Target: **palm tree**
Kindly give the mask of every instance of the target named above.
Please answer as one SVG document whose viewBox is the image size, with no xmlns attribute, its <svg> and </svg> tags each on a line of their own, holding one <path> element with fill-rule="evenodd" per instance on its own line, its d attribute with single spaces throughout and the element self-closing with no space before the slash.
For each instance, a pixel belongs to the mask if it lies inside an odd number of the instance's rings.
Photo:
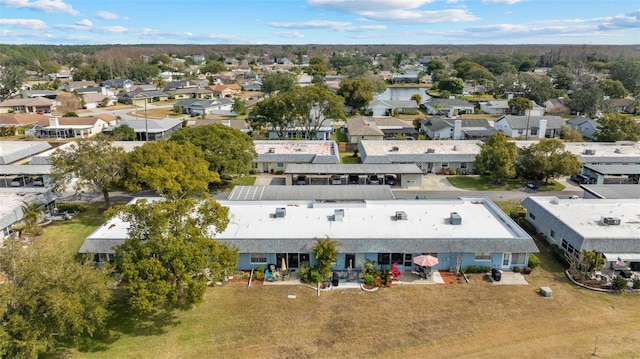
<svg viewBox="0 0 640 359">
<path fill-rule="evenodd" d="M 23 233 L 28 234 L 37 235 L 41 233 L 42 229 L 38 226 L 43 209 L 42 205 L 36 202 L 23 202 L 22 208 L 23 216 L 23 224 L 24 222 Z"/>
</svg>

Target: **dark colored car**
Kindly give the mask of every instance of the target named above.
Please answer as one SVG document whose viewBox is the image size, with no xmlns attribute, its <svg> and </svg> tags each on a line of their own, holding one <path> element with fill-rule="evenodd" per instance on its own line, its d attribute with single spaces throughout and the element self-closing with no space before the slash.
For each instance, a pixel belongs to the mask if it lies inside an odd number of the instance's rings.
<svg viewBox="0 0 640 359">
<path fill-rule="evenodd" d="M 349 175 L 348 179 L 348 183 L 351 184 L 359 184 L 359 176 L 357 175 Z"/>
<path fill-rule="evenodd" d="M 377 175 L 370 175 L 368 179 L 369 183 L 372 184 L 380 184 L 380 181 Z"/>
<path fill-rule="evenodd" d="M 298 176 L 296 180 L 296 185 L 305 185 L 307 184 L 307 180 L 306 176 Z"/>
<path fill-rule="evenodd" d="M 425 200 L 428 198 L 424 195 L 418 195 L 414 198 L 417 200 Z"/>
<path fill-rule="evenodd" d="M 396 184 L 396 180 L 395 176 L 391 175 L 386 175 L 385 178 L 385 184 L 392 186 Z"/>
<path fill-rule="evenodd" d="M 42 177 L 38 176 L 40 177 L 35 177 L 33 181 L 33 185 L 36 186 L 42 187 L 44 186 L 44 182 L 43 177 Z"/>
</svg>

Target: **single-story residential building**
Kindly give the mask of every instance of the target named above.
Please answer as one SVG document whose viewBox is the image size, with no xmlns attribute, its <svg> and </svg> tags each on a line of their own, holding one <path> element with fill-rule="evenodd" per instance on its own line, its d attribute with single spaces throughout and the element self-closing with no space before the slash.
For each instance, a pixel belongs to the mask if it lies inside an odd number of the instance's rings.
<svg viewBox="0 0 640 359">
<path fill-rule="evenodd" d="M 555 138 L 560 136 L 561 130 L 564 120 L 558 116 L 522 116 L 504 115 L 494 121 L 494 128 L 498 131 L 504 133 L 507 137 L 516 138 Z"/>
<path fill-rule="evenodd" d="M 33 125 L 39 122 L 48 118 L 47 116 L 38 114 L 31 113 L 27 114 L 23 113 L 4 113 L 0 115 L 0 127 L 14 127 L 16 130 L 16 135 L 18 127 Z"/>
<path fill-rule="evenodd" d="M 137 105 L 139 106 L 145 103 L 151 103 L 160 101 L 164 101 L 168 100 L 169 95 L 164 92 L 156 90 L 149 91 L 129 92 L 121 92 L 118 96 L 118 101 L 125 104 Z"/>
<path fill-rule="evenodd" d="M 583 250 L 590 251 L 594 250 L 602 253 L 608 267 L 612 267 L 619 258 L 634 270 L 640 270 L 640 222 L 637 217 L 640 212 L 640 202 L 636 199 L 561 199 L 551 196 L 540 197 L 528 197 L 521 203 L 527 210 L 527 220 L 536 228 L 537 232 L 545 236 L 549 242 L 556 245 L 569 255 L 579 259 Z"/>
<path fill-rule="evenodd" d="M 98 116 L 70 117 L 49 117 L 40 121 L 32 128 L 25 131 L 25 135 L 29 136 L 33 136 L 37 138 L 53 138 L 57 139 L 78 138 L 87 138 L 103 132 L 105 128 L 115 125 L 115 118 L 111 115 L 103 114 Z"/>
<path fill-rule="evenodd" d="M 241 119 L 210 119 L 204 118 L 206 119 L 197 119 L 193 122 L 192 120 L 188 121 L 188 126 L 201 126 L 213 124 L 221 124 L 239 130 L 244 133 L 248 133 L 251 132 L 251 128 L 245 120 Z"/>
<path fill-rule="evenodd" d="M 508 104 L 508 100 L 491 100 L 489 101 L 484 101 L 479 103 L 480 110 L 487 114 L 498 115 L 511 114 L 511 109 Z"/>
<path fill-rule="evenodd" d="M 116 79 L 110 79 L 102 82 L 101 85 L 102 86 L 109 88 L 122 89 L 125 91 L 129 91 L 133 88 L 134 84 L 135 84 L 133 80 L 127 79 L 118 78 Z"/>
<path fill-rule="evenodd" d="M 117 103 L 117 97 L 113 96 L 105 95 L 101 93 L 90 93 L 86 94 L 83 94 L 83 98 L 85 103 L 85 109 L 95 109 L 100 107 L 104 107 L 113 106 Z"/>
<path fill-rule="evenodd" d="M 238 85 L 234 83 L 235 84 L 213 85 L 208 87 L 213 91 L 213 95 L 219 97 L 219 98 L 226 97 L 232 97 L 235 95 L 239 94 L 242 90 L 242 88 Z"/>
<path fill-rule="evenodd" d="M 168 91 L 166 92 L 171 95 L 176 99 L 187 99 L 191 98 L 196 99 L 210 99 L 214 97 L 214 92 L 209 88 L 187 87 L 185 88 L 180 88 Z"/>
<path fill-rule="evenodd" d="M 399 113 L 418 113 L 418 106 L 415 101 L 411 100 L 387 100 L 373 99 L 367 106 L 367 110 L 369 110 L 373 116 L 393 116 L 395 111 Z"/>
<path fill-rule="evenodd" d="M 633 184 L 604 184 L 600 185 L 592 184 L 584 184 L 580 186 L 584 190 L 582 197 L 586 199 L 596 198 L 599 199 L 635 199 L 640 200 L 640 186 Z"/>
<path fill-rule="evenodd" d="M 600 125 L 596 120 L 584 117 L 575 117 L 566 121 L 566 124 L 572 128 L 579 131 L 585 139 L 586 138 L 591 139 L 595 139 L 595 135 Z"/>
<path fill-rule="evenodd" d="M 267 128 L 267 137 L 272 140 L 286 139 L 303 140 L 328 140 L 334 132 L 334 128 L 331 125 L 321 126 L 314 130 L 316 131 L 311 133 L 312 138 L 308 138 L 306 127 L 298 126 L 294 126 L 283 129 L 271 127 Z M 326 119 L 323 123 L 330 123 Z"/>
<path fill-rule="evenodd" d="M 565 116 L 569 116 L 571 110 L 566 105 L 566 99 L 562 98 L 553 98 L 544 102 L 543 105 L 545 109 L 545 113 L 552 115 Z"/>
<path fill-rule="evenodd" d="M 430 139 L 452 139 L 456 140 L 467 139 L 487 139 L 497 132 L 487 119 L 457 119 L 438 117 L 431 117 L 421 122 L 421 129 Z"/>
<path fill-rule="evenodd" d="M 634 104 L 634 100 L 629 98 L 617 98 L 615 99 L 611 99 L 610 101 L 616 111 L 620 113 L 628 113 L 633 114 L 637 111 L 636 110 L 634 106 L 631 106 Z"/>
<path fill-rule="evenodd" d="M 431 98 L 425 102 L 425 106 L 429 115 L 441 115 L 449 117 L 456 116 L 462 114 L 474 114 L 475 107 L 472 103 L 454 98 L 450 99 Z"/>
<path fill-rule="evenodd" d="M 445 140 L 423 141 L 407 141 L 401 140 L 379 141 L 371 141 L 363 140 L 358 143 L 358 150 L 363 164 L 415 163 L 425 173 L 441 173 L 448 169 L 455 170 L 459 173 L 473 173 L 475 157 L 480 153 L 482 142 L 473 140 L 467 140 L 449 141 Z"/>
<path fill-rule="evenodd" d="M 289 270 L 298 270 L 303 263 L 316 264 L 311 249 L 319 238 L 328 237 L 339 243 L 337 260 L 331 269 L 342 270 L 352 267 L 360 270 L 365 260 L 373 260 L 379 268 L 389 269 L 394 262 L 400 270 L 414 269 L 413 257 L 427 253 L 438 258 L 439 263 L 432 268 L 457 271 L 471 265 L 484 266 L 505 270 L 527 266 L 529 254 L 538 251 L 533 239 L 491 201 L 486 197 L 431 201 L 401 200 L 371 200 L 355 202 L 318 202 L 310 200 L 241 201 L 219 200 L 220 204 L 228 208 L 231 221 L 224 231 L 211 234 L 218 241 L 237 247 L 241 256 L 236 269 L 247 270 L 284 260 Z M 116 247 L 126 241 L 128 224 L 117 217 L 109 220 L 87 237 L 79 252 L 96 254 L 102 260 L 112 259 Z"/>
<path fill-rule="evenodd" d="M 62 90 L 69 92 L 73 92 L 84 88 L 94 88 L 98 87 L 99 88 L 97 83 L 94 81 L 91 80 L 87 81 L 72 81 L 62 84 L 58 89 Z"/>
<path fill-rule="evenodd" d="M 128 120 L 122 121 L 119 126 L 125 125 L 131 127 L 136 133 L 136 141 L 151 141 L 164 139 L 168 139 L 171 135 L 173 133 L 183 127 L 183 121 L 179 119 L 174 119 L 166 118 L 164 119 L 150 119 Z M 113 126 L 102 131 L 107 134 L 111 134 L 115 127 Z"/>
<path fill-rule="evenodd" d="M 4 101 L 0 102 L 0 113 L 8 113 L 11 111 L 23 113 L 41 113 L 39 114 L 50 113 L 54 108 L 54 101 L 44 97 L 34 97 L 36 98 L 16 99 L 8 99 Z"/>
<path fill-rule="evenodd" d="M 362 140 L 373 140 L 394 139 L 400 136 L 410 137 L 417 140 L 417 132 L 413 126 L 405 121 L 392 117 L 360 117 L 348 120 L 346 124 L 347 135 L 350 143 L 356 143 Z"/>
<path fill-rule="evenodd" d="M 24 213 L 22 209 L 24 203 L 30 203 L 35 202 L 42 205 L 45 210 L 52 210 L 55 206 L 55 197 L 49 190 L 42 193 L 12 193 L 0 192 L 0 247 L 4 239 L 14 233 L 14 226 L 22 221 L 24 217 Z"/>
<path fill-rule="evenodd" d="M 286 165 L 294 163 L 299 164 L 309 163 L 328 164 L 336 164 L 340 163 L 338 144 L 334 141 L 315 141 L 311 140 L 307 141 L 283 140 L 255 140 L 254 147 L 257 154 L 253 161 L 253 168 L 258 172 L 268 173 L 278 171 L 284 172 Z"/>
<path fill-rule="evenodd" d="M 174 104 L 174 109 L 181 108 L 183 113 L 192 116 L 198 116 L 210 114 L 230 114 L 233 106 L 233 102 L 230 98 L 202 99 L 198 99 L 190 98 L 181 100 Z"/>
<path fill-rule="evenodd" d="M 19 164 L 31 157 L 52 148 L 52 147 L 48 142 L 42 141 L 0 141 L 0 165 L 6 165 Z"/>
</svg>

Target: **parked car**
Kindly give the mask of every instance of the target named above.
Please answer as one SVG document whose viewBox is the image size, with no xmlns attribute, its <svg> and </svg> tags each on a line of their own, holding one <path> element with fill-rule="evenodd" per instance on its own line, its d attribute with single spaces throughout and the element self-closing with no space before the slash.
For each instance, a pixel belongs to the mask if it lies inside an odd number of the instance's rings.
<svg viewBox="0 0 640 359">
<path fill-rule="evenodd" d="M 20 187 L 30 183 L 33 182 L 33 178 L 28 176 L 24 176 L 20 177 L 14 177 L 10 183 L 11 188 L 12 187 Z"/>
<path fill-rule="evenodd" d="M 341 176 L 335 175 L 331 177 L 330 183 L 333 185 L 342 185 Z"/>
<path fill-rule="evenodd" d="M 380 181 L 378 176 L 376 175 L 370 175 L 368 179 L 369 183 L 372 184 L 380 184 Z"/>
<path fill-rule="evenodd" d="M 538 190 L 540 187 L 540 185 L 536 183 L 532 182 L 528 182 L 526 186 L 531 189 L 536 190 Z"/>
<path fill-rule="evenodd" d="M 44 186 L 44 182 L 43 177 L 39 176 L 40 177 L 35 177 L 33 181 L 33 185 L 36 186 L 42 187 Z"/>
<path fill-rule="evenodd" d="M 385 184 L 392 186 L 396 184 L 396 180 L 395 176 L 391 175 L 386 175 L 385 178 Z"/>
<path fill-rule="evenodd" d="M 590 179 L 588 176 L 581 174 L 576 174 L 571 176 L 571 180 L 579 184 L 588 184 L 590 183 Z"/>
<path fill-rule="evenodd" d="M 578 199 L 581 198 L 577 195 L 571 195 L 567 198 L 572 199 Z"/>
<path fill-rule="evenodd" d="M 359 184 L 359 176 L 357 175 L 349 175 L 348 179 L 348 183 L 351 184 Z"/>
<path fill-rule="evenodd" d="M 296 180 L 296 185 L 305 185 L 307 184 L 307 180 L 306 176 L 298 176 Z"/>
<path fill-rule="evenodd" d="M 425 200 L 428 198 L 424 195 L 416 195 L 415 199 L 418 200 Z"/>
</svg>

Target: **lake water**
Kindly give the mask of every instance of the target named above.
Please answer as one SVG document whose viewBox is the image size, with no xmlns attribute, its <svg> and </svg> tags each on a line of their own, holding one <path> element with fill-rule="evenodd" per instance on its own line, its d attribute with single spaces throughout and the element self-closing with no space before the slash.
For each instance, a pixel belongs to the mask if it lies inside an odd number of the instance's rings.
<svg viewBox="0 0 640 359">
<path fill-rule="evenodd" d="M 374 98 L 381 100 L 388 100 L 395 101 L 410 100 L 412 95 L 417 94 L 421 96 L 423 102 L 431 97 L 424 92 L 428 89 L 423 87 L 421 88 L 391 87 L 386 89 L 383 93 L 374 95 Z"/>
</svg>

